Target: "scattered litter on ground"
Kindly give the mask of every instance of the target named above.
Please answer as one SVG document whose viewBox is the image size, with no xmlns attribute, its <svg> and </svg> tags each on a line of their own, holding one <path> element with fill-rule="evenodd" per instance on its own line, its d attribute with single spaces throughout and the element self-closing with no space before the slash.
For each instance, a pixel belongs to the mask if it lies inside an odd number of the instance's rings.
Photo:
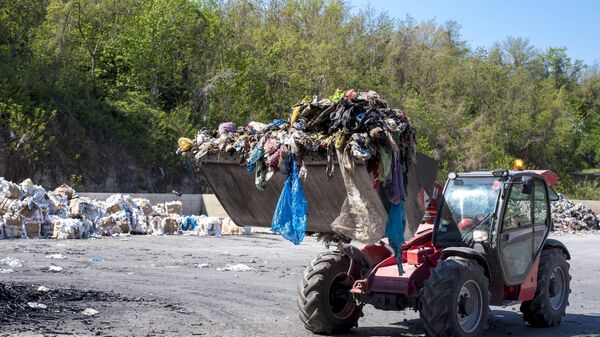
<svg viewBox="0 0 600 337">
<path fill-rule="evenodd" d="M 12 269 L 17 268 L 21 268 L 23 265 L 21 261 L 20 260 L 10 256 L 2 259 L 0 259 L 0 265 L 5 265 L 11 268 Z"/>
<path fill-rule="evenodd" d="M 85 316 L 93 316 L 99 313 L 100 312 L 96 310 L 91 308 L 87 308 L 80 313 L 84 315 Z"/>
<path fill-rule="evenodd" d="M 103 261 L 103 259 L 99 257 L 92 257 L 89 261 L 91 262 L 89 263 L 96 264 L 101 264 Z"/>
<path fill-rule="evenodd" d="M 41 303 L 33 302 L 28 302 L 27 304 L 30 308 L 39 309 L 46 309 L 47 307 L 47 305 Z"/>
<path fill-rule="evenodd" d="M 60 272 L 64 270 L 65 269 L 59 266 L 52 265 L 48 266 L 39 268 L 43 271 L 56 272 Z"/>
<path fill-rule="evenodd" d="M 241 272 L 245 272 L 253 270 L 254 269 L 244 264 L 238 264 L 232 265 L 228 264 L 224 267 L 215 269 L 218 271 L 228 271 Z"/>
<path fill-rule="evenodd" d="M 75 336 L 88 335 L 99 335 L 94 333 L 95 329 L 83 331 L 64 328 L 72 324 L 85 327 L 96 327 L 112 329 L 111 325 L 106 322 L 93 321 L 99 317 L 103 317 L 103 313 L 90 316 L 83 315 L 84 309 L 88 308 L 93 310 L 105 308 L 114 315 L 114 308 L 127 308 L 126 312 L 139 310 L 143 312 L 150 311 L 158 308 L 166 315 L 174 311 L 179 307 L 167 308 L 166 312 L 162 309 L 163 305 L 152 299 L 130 298 L 111 292 L 104 292 L 86 289 L 64 288 L 56 288 L 49 291 L 40 291 L 39 284 L 33 285 L 29 282 L 20 283 L 2 282 L 0 286 L 0 324 L 2 332 L 0 335 L 30 335 L 32 331 L 36 331 L 38 335 L 71 335 Z"/>
<path fill-rule="evenodd" d="M 48 292 L 52 290 L 44 286 L 39 286 L 37 289 L 38 292 Z"/>
<path fill-rule="evenodd" d="M 63 255 L 59 253 L 58 254 L 54 254 L 46 255 L 46 258 L 49 259 L 66 259 L 66 256 Z"/>
<path fill-rule="evenodd" d="M 12 269 L 0 269 L 0 274 L 7 274 L 12 273 L 15 271 Z"/>
<path fill-rule="evenodd" d="M 202 264 L 197 264 L 196 267 L 199 268 L 210 268 L 210 265 L 207 263 L 200 263 Z"/>
</svg>

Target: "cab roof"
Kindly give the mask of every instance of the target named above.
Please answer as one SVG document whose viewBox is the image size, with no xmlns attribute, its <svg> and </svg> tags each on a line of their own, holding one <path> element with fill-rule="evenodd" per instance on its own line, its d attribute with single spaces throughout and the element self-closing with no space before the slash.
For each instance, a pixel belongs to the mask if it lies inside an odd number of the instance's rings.
<svg viewBox="0 0 600 337">
<path fill-rule="evenodd" d="M 526 173 L 530 173 L 541 176 L 546 180 L 547 184 L 551 186 L 557 184 L 558 180 L 558 174 L 550 170 L 523 170 L 521 171 L 512 170 L 508 171 L 510 176 Z M 493 176 L 493 171 L 472 171 L 470 172 L 465 172 L 455 173 L 460 177 L 486 177 Z"/>
</svg>

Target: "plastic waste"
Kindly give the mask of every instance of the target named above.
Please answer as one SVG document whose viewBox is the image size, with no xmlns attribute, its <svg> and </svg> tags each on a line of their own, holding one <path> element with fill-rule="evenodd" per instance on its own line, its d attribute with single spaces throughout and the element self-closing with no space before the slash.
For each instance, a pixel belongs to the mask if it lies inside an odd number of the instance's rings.
<svg viewBox="0 0 600 337">
<path fill-rule="evenodd" d="M 80 313 L 83 314 L 85 316 L 93 316 L 98 314 L 100 312 L 96 310 L 91 308 L 86 308 Z"/>
<path fill-rule="evenodd" d="M 178 144 L 179 148 L 183 151 L 187 151 L 191 150 L 194 144 L 193 140 L 192 140 L 188 138 L 182 137 L 178 139 Z"/>
<path fill-rule="evenodd" d="M 60 272 L 64 270 L 65 269 L 59 266 L 51 265 L 46 267 L 43 267 L 39 268 L 43 271 L 56 272 Z"/>
<path fill-rule="evenodd" d="M 69 200 L 75 197 L 75 190 L 71 187 L 69 185 L 63 184 L 57 188 L 53 191 L 54 194 L 62 196 Z"/>
<path fill-rule="evenodd" d="M 93 257 L 89 260 L 91 264 L 95 265 L 103 263 L 103 259 L 99 257 Z"/>
<path fill-rule="evenodd" d="M 58 254 L 54 254 L 46 255 L 45 257 L 48 259 L 66 259 L 66 256 L 63 255 L 59 253 Z"/>
<path fill-rule="evenodd" d="M 576 204 L 570 201 L 559 193 L 559 200 L 551 203 L 552 218 L 555 231 L 578 231 L 600 229 L 600 222 L 598 217 L 586 204 Z"/>
<path fill-rule="evenodd" d="M 6 180 L 2 177 L 0 177 L 0 198 L 7 198 L 19 200 L 21 197 L 22 192 L 19 186 L 20 185 L 15 184 L 12 182 Z"/>
<path fill-rule="evenodd" d="M 341 207 L 340 215 L 331 223 L 331 228 L 335 232 L 364 244 L 369 244 L 374 243 L 381 239 L 384 235 L 385 230 L 383 225 L 385 220 L 379 216 L 379 212 L 375 209 L 375 205 L 371 204 L 367 199 L 363 198 L 355 182 L 353 161 L 350 156 L 347 149 L 343 153 L 337 150 L 337 155 L 340 162 L 340 169 L 346 189 L 347 195 Z"/>
<path fill-rule="evenodd" d="M 170 202 L 166 202 L 165 205 L 166 210 L 168 214 L 181 214 L 181 213 L 183 206 L 181 201 L 172 201 Z"/>
<path fill-rule="evenodd" d="M 5 265 L 13 269 L 23 267 L 22 261 L 20 261 L 20 260 L 10 256 L 0 259 L 0 265 Z"/>
<path fill-rule="evenodd" d="M 215 217 L 203 217 L 201 216 L 199 223 L 203 224 L 206 235 L 213 236 L 221 236 L 222 232 L 222 224 L 220 219 Z"/>
<path fill-rule="evenodd" d="M 257 132 L 261 132 L 265 130 L 268 126 L 269 125 L 262 123 L 253 121 L 248 124 L 248 126 L 249 126 Z"/>
<path fill-rule="evenodd" d="M 274 214 L 271 228 L 273 232 L 280 234 L 286 239 L 297 245 L 301 243 L 305 235 L 306 227 L 306 218 L 308 203 L 300 180 L 298 176 L 298 169 L 294 154 L 290 154 L 289 159 L 292 170 L 288 175 L 288 177 L 284 185 L 278 202 Z"/>
<path fill-rule="evenodd" d="M 228 264 L 224 267 L 215 269 L 218 271 L 226 271 L 241 272 L 245 272 L 253 270 L 253 268 L 248 266 L 244 264 L 238 264 L 232 265 Z"/>
<path fill-rule="evenodd" d="M 27 303 L 30 308 L 39 309 L 46 309 L 47 307 L 47 305 L 41 303 L 35 302 L 27 302 Z"/>
<path fill-rule="evenodd" d="M 237 129 L 234 123 L 232 122 L 223 122 L 225 123 L 221 123 L 218 128 L 219 134 L 232 133 L 237 131 Z"/>
<path fill-rule="evenodd" d="M 78 239 L 82 238 L 85 231 L 84 229 L 84 225 L 81 219 L 63 219 L 59 217 L 55 216 L 51 216 L 50 219 L 54 227 L 53 234 L 53 238 L 58 239 Z"/>
<path fill-rule="evenodd" d="M 187 216 L 183 219 L 182 224 L 182 230 L 186 231 L 188 230 L 192 230 L 198 227 L 198 223 L 196 219 L 195 218 L 190 216 Z"/>
<path fill-rule="evenodd" d="M 264 152 L 262 148 L 258 147 L 255 147 L 252 152 L 250 157 L 248 158 L 247 163 L 247 170 L 248 172 L 252 172 L 256 166 L 257 161 L 260 159 Z"/>
</svg>

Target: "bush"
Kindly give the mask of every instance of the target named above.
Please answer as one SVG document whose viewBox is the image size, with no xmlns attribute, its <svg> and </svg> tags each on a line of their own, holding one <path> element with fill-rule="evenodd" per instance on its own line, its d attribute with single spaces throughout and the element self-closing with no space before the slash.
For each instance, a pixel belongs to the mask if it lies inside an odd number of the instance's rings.
<svg viewBox="0 0 600 337">
<path fill-rule="evenodd" d="M 585 180 L 581 182 L 575 182 L 572 177 L 567 177 L 559 182 L 555 188 L 556 191 L 565 195 L 570 199 L 587 200 L 600 200 L 600 181 L 594 180 Z"/>
</svg>

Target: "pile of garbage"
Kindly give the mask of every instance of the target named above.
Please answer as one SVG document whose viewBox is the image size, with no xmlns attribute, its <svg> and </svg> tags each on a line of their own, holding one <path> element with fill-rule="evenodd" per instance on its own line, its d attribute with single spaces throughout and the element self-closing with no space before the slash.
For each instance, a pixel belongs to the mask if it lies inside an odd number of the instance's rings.
<svg viewBox="0 0 600 337">
<path fill-rule="evenodd" d="M 178 152 L 191 158 L 199 165 L 206 154 L 229 153 L 239 156 L 246 165 L 248 172 L 255 172 L 255 187 L 262 190 L 273 175 L 279 172 L 287 176 L 272 222 L 272 229 L 297 245 L 302 241 L 306 227 L 307 202 L 302 187 L 302 181 L 306 176 L 303 160 L 304 154 L 317 152 L 327 156 L 327 175 L 332 177 L 337 160 L 348 194 L 339 216 L 331 226 L 334 231 L 346 237 L 365 243 L 377 242 L 384 234 L 394 236 L 403 235 L 403 203 L 408 173 L 416 154 L 416 133 L 404 111 L 389 108 L 386 102 L 374 91 L 338 90 L 330 98 L 306 97 L 292 107 L 289 120 L 276 119 L 268 124 L 253 121 L 246 125 L 238 127 L 233 122 L 226 122 L 219 125 L 218 130 L 201 129 L 194 139 L 180 137 Z M 355 184 L 353 171 L 355 160 L 364 160 L 373 178 L 375 189 L 380 189 L 382 194 L 392 206 L 389 212 L 390 218 L 384 227 L 385 219 L 380 219 L 370 203 L 361 196 Z"/>
<path fill-rule="evenodd" d="M 600 222 L 596 214 L 587 206 L 581 203 L 576 204 L 570 201 L 559 193 L 559 200 L 552 202 L 551 208 L 554 227 L 554 231 L 568 232 L 592 230 L 600 229 Z"/>
<path fill-rule="evenodd" d="M 182 202 L 174 201 L 152 205 L 148 199 L 133 198 L 128 195 L 114 194 L 104 201 L 93 200 L 89 198 L 78 196 L 73 188 L 63 184 L 51 192 L 27 179 L 18 185 L 0 177 L 0 239 L 51 237 L 57 239 L 75 239 L 122 234 L 151 234 L 156 235 L 175 234 L 186 232 L 197 235 L 246 234 L 250 231 L 234 225 L 229 219 L 223 226 L 223 220 L 205 216 L 182 216 Z"/>
</svg>

